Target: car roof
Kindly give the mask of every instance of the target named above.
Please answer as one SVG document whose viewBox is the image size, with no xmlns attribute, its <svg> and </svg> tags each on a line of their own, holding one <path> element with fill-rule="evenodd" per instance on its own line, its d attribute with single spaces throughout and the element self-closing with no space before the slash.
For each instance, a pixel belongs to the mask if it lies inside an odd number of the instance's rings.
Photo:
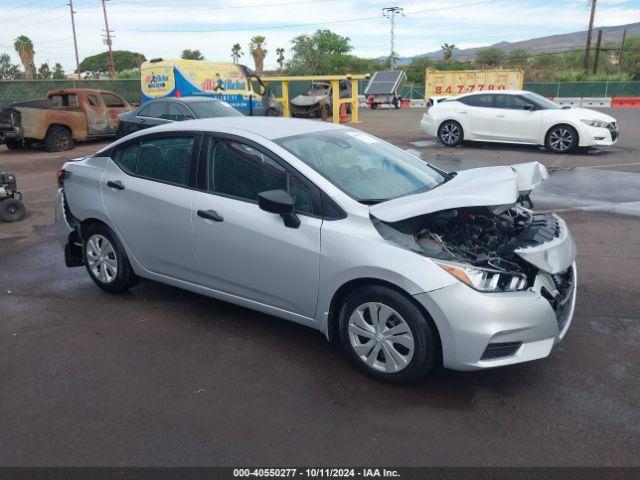
<svg viewBox="0 0 640 480">
<path fill-rule="evenodd" d="M 208 97 L 190 96 L 188 97 L 166 97 L 154 99 L 148 102 L 145 102 L 145 104 L 157 101 L 182 102 L 183 103 L 195 103 L 207 101 L 220 101 L 220 99 Z"/>
<path fill-rule="evenodd" d="M 149 128 L 132 134 L 137 136 L 157 132 L 204 131 L 219 132 L 229 132 L 234 129 L 240 136 L 244 132 L 255 134 L 271 140 L 286 137 L 324 131 L 346 129 L 346 127 L 317 120 L 312 120 L 276 117 L 255 117 L 235 116 L 233 117 L 217 117 L 182 121 Z"/>
<path fill-rule="evenodd" d="M 530 93 L 532 93 L 528 91 L 522 90 L 485 90 L 481 91 L 477 91 L 461 94 L 458 98 L 475 95 L 490 94 L 495 94 L 516 95 Z"/>
</svg>

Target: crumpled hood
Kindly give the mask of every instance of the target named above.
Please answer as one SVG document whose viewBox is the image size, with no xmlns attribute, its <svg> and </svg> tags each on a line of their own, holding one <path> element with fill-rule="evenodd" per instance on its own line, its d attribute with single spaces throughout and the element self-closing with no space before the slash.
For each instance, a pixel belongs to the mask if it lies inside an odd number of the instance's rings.
<svg viewBox="0 0 640 480">
<path fill-rule="evenodd" d="M 298 106 L 311 106 L 316 104 L 322 99 L 328 97 L 325 95 L 317 95 L 313 96 L 305 95 L 299 95 L 294 98 L 291 101 L 292 104 Z"/>
<path fill-rule="evenodd" d="M 464 207 L 510 205 L 515 203 L 521 194 L 525 194 L 532 190 L 549 176 L 547 170 L 539 161 L 508 166 L 486 167 L 460 171 L 452 179 L 428 192 L 402 197 L 377 204 L 370 207 L 370 214 L 380 220 L 391 223 L 439 211 Z"/>
</svg>

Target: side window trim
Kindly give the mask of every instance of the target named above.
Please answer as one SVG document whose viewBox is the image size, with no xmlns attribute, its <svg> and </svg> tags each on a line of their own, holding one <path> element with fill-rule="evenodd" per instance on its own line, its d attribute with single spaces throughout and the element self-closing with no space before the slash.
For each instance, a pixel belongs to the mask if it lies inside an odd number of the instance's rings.
<svg viewBox="0 0 640 480">
<path fill-rule="evenodd" d="M 303 215 L 315 218 L 322 218 L 322 213 L 320 191 L 319 187 L 303 175 L 287 162 L 272 151 L 261 145 L 248 139 L 231 134 L 218 133 L 212 132 L 205 132 L 205 136 L 207 144 L 205 146 L 203 141 L 203 147 L 198 162 L 197 178 L 198 190 L 208 194 L 220 196 L 248 203 L 257 204 L 257 200 L 253 200 L 245 198 L 212 191 L 208 187 L 208 159 L 211 149 L 216 141 L 220 140 L 224 140 L 236 142 L 244 144 L 266 155 L 279 165 L 284 168 L 287 176 L 291 175 L 308 188 L 310 192 L 312 205 L 312 213 L 306 212 L 296 212 L 300 215 Z"/>
</svg>

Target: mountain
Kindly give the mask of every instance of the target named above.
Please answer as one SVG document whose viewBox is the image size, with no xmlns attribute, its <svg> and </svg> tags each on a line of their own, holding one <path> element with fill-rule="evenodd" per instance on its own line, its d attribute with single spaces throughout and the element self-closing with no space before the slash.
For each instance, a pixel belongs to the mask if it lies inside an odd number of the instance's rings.
<svg viewBox="0 0 640 480">
<path fill-rule="evenodd" d="M 587 30 L 576 32 L 549 36 L 516 42 L 510 42 L 504 41 L 483 47 L 464 49 L 456 49 L 453 56 L 453 60 L 464 61 L 474 59 L 479 49 L 491 47 L 495 47 L 507 52 L 518 49 L 524 50 L 531 54 L 539 53 L 560 52 L 584 48 L 586 41 Z M 640 22 L 625 25 L 605 27 L 595 27 L 592 38 L 592 47 L 595 47 L 598 29 L 603 31 L 602 42 L 620 42 L 625 29 L 627 29 L 627 37 L 640 36 Z M 405 65 L 411 62 L 412 58 L 418 58 L 425 57 L 437 59 L 442 58 L 442 51 L 438 50 L 413 57 L 402 57 L 398 59 L 398 65 Z"/>
</svg>

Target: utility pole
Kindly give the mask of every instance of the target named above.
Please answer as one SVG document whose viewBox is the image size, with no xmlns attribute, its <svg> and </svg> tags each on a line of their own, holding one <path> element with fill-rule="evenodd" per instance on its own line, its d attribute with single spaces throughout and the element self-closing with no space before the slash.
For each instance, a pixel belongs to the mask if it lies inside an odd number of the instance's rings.
<svg viewBox="0 0 640 480">
<path fill-rule="evenodd" d="M 76 66 L 77 78 L 81 80 L 81 74 L 79 66 L 79 59 L 77 41 L 74 16 L 75 13 L 73 9 L 73 0 L 69 0 L 69 4 L 71 16 L 71 20 L 73 36 L 74 46 L 75 52 Z"/>
<path fill-rule="evenodd" d="M 602 30 L 598 30 L 598 35 L 596 45 L 595 59 L 594 61 L 593 74 L 595 75 L 597 72 L 598 67 L 599 63 L 600 54 L 602 38 Z"/>
<path fill-rule="evenodd" d="M 390 69 L 393 70 L 395 69 L 395 15 L 398 14 L 404 15 L 403 8 L 395 6 L 393 7 L 387 7 L 382 9 L 383 17 L 390 18 L 391 26 L 391 41 L 390 64 Z"/>
<path fill-rule="evenodd" d="M 106 6 L 105 2 L 108 0 L 101 0 L 102 2 L 103 12 L 104 16 L 106 37 L 106 42 L 108 46 L 109 54 L 109 64 L 110 76 L 112 79 L 115 75 L 115 67 L 112 50 L 111 30 L 109 28 L 107 17 Z"/>
<path fill-rule="evenodd" d="M 622 67 L 622 64 L 624 49 L 627 32 L 627 31 L 626 27 L 623 32 L 623 36 L 622 37 L 620 50 L 619 54 L 618 63 L 619 71 Z"/>
<path fill-rule="evenodd" d="M 588 74 L 590 57 L 590 50 L 592 34 L 594 20 L 597 0 L 591 0 L 591 9 L 589 25 L 587 33 L 587 36 L 585 50 L 583 66 L 585 74 L 586 75 Z"/>
</svg>

